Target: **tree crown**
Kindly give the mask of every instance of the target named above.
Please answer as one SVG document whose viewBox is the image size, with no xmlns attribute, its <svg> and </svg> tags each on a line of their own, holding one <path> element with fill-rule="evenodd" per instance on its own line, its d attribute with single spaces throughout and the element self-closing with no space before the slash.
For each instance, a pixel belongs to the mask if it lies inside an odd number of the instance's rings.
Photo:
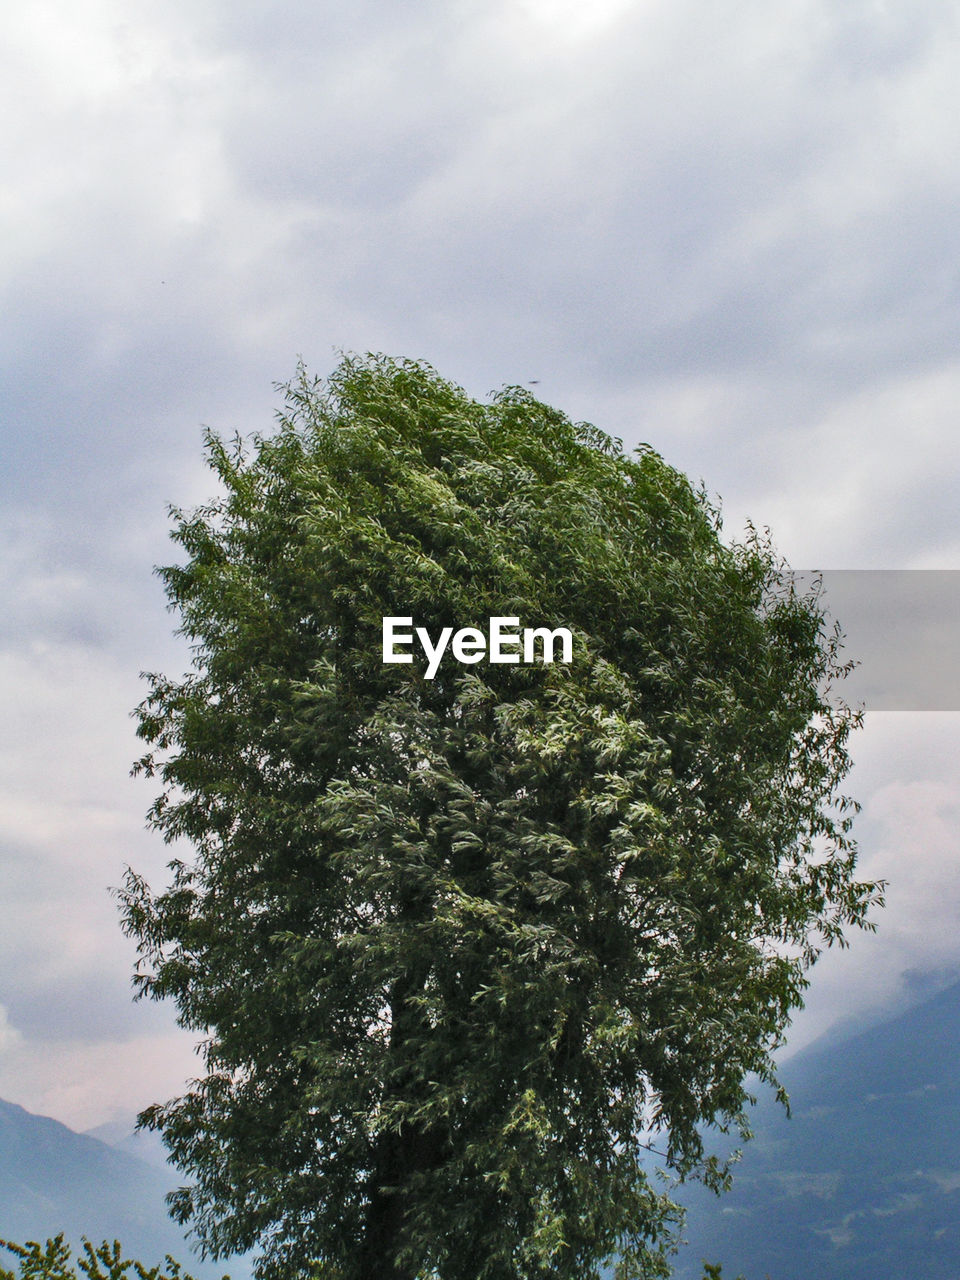
<svg viewBox="0 0 960 1280">
<path fill-rule="evenodd" d="M 864 921 L 878 887 L 856 881 L 851 805 L 840 792 L 856 715 L 826 692 L 845 671 L 816 597 L 800 595 L 766 540 L 726 546 L 710 501 L 647 446 L 629 457 L 617 442 L 513 387 L 480 404 L 420 362 L 348 357 L 325 384 L 298 373 L 275 433 L 230 447 L 211 434 L 206 443 L 222 496 L 173 520 L 186 560 L 161 572 L 194 653 L 194 669 L 178 681 L 154 675 L 138 723 L 149 749 L 137 766 L 163 780 L 150 820 L 166 839 L 192 842 L 194 858 L 172 862 L 173 884 L 158 895 L 131 872 L 124 895 L 125 926 L 140 941 L 139 993 L 177 1001 L 181 1023 L 205 1036 L 206 1075 L 177 1100 L 145 1112 L 194 1183 L 175 1194 L 174 1209 L 217 1254 L 260 1245 L 264 1277 L 298 1275 L 321 1263 L 330 1277 L 465 1280 L 592 1276 L 614 1255 L 623 1276 L 664 1274 L 674 1208 L 643 1170 L 640 1148 L 662 1129 L 671 1168 L 722 1185 L 725 1171 L 704 1152 L 703 1125 L 743 1123 L 748 1073 L 773 1081 L 773 1055 L 818 952 Z M 382 619 L 411 614 L 432 632 L 509 615 L 530 626 L 570 627 L 575 639 L 570 663 L 463 665 L 446 656 L 435 672 L 382 662 Z"/>
</svg>

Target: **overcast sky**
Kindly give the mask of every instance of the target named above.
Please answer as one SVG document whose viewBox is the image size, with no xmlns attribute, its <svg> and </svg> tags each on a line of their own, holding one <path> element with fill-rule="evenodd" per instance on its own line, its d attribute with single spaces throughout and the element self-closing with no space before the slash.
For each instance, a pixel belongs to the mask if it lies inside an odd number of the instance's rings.
<svg viewBox="0 0 960 1280">
<path fill-rule="evenodd" d="M 928 0 L 433 0 L 285 3 L 192 0 L 149 6 L 102 0 L 36 0 L 5 15 L 0 68 L 0 296 L 3 459 L 0 529 L 0 1096 L 83 1129 L 176 1093 L 198 1066 L 170 1011 L 130 1003 L 131 954 L 106 891 L 129 861 L 159 885 L 167 852 L 142 828 L 150 784 L 128 780 L 139 670 L 183 666 L 152 566 L 168 559 L 166 502 L 190 505 L 212 492 L 201 458 L 201 424 L 229 433 L 268 429 L 299 355 L 316 374 L 330 372 L 339 348 L 425 358 L 473 394 L 536 379 L 538 396 L 635 444 L 645 440 L 721 498 L 731 538 L 752 518 L 797 568 L 960 569 L 960 430 L 960 9 Z M 880 933 L 822 962 L 796 1029 L 796 1045 L 838 1020 L 892 1005 L 960 970 L 959 715 L 869 712 L 850 786 L 862 801 L 863 872 L 892 882 Z"/>
</svg>

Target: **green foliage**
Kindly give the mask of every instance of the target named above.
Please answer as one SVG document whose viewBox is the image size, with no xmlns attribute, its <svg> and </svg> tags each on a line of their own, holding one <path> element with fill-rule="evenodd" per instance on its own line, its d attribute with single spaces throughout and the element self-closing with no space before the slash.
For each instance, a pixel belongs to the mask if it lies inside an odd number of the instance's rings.
<svg viewBox="0 0 960 1280">
<path fill-rule="evenodd" d="M 124 1258 L 119 1241 L 105 1242 L 95 1248 L 84 1236 L 83 1241 L 83 1255 L 76 1260 L 80 1272 L 91 1280 L 150 1280 L 195 1280 L 168 1254 L 164 1264 L 148 1268 L 138 1261 Z M 0 1240 L 0 1246 L 14 1253 L 19 1260 L 19 1275 L 0 1266 L 0 1280 L 78 1280 L 78 1273 L 69 1263 L 71 1252 L 61 1233 L 41 1246 L 36 1240 L 23 1245 Z M 222 1280 L 230 1280 L 230 1276 L 224 1276 Z"/>
<path fill-rule="evenodd" d="M 723 1187 L 727 1170 L 703 1150 L 704 1125 L 743 1125 L 746 1074 L 772 1080 L 774 1052 L 818 952 L 864 921 L 877 886 L 856 882 L 851 803 L 839 795 L 855 715 L 825 692 L 845 671 L 815 598 L 801 596 L 763 538 L 725 547 L 709 501 L 648 447 L 636 454 L 513 387 L 479 404 L 420 363 L 346 358 L 326 385 L 299 374 L 275 434 L 231 447 L 210 435 L 207 452 L 223 496 L 192 513 L 175 512 L 175 536 L 187 558 L 161 572 L 195 660 L 181 681 L 153 675 L 138 727 L 149 748 L 136 768 L 163 782 L 150 819 L 168 842 L 190 842 L 194 855 L 172 861 L 172 885 L 156 894 L 131 871 L 123 895 L 126 929 L 139 943 L 138 993 L 177 1002 L 181 1024 L 203 1034 L 206 1072 L 182 1097 L 144 1112 L 193 1182 L 171 1198 L 176 1218 L 192 1222 L 214 1257 L 259 1246 L 262 1277 L 326 1276 L 346 1280 L 585 1280 L 615 1256 L 619 1278 L 665 1276 L 679 1212 L 640 1167 L 640 1146 L 662 1130 L 671 1170 Z M 419 667 L 381 663 L 382 616 L 411 615 L 432 634 L 502 615 L 575 632 L 572 664 L 461 666 L 448 656 L 429 682 Z"/>
</svg>

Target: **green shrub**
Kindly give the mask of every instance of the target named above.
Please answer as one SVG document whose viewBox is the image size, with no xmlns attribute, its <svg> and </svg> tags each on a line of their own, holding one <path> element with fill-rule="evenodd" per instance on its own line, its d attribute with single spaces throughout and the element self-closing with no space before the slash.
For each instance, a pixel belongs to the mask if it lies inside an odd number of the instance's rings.
<svg viewBox="0 0 960 1280">
<path fill-rule="evenodd" d="M 148 1268 L 138 1261 L 124 1258 L 119 1241 L 103 1242 L 96 1248 L 83 1236 L 83 1254 L 75 1260 L 80 1273 L 93 1280 L 196 1280 L 167 1254 L 163 1264 Z M 28 1241 L 25 1246 L 0 1239 L 0 1245 L 14 1254 L 19 1261 L 19 1272 L 0 1267 L 0 1280 L 78 1280 L 78 1271 L 70 1264 L 71 1250 L 61 1233 L 41 1246 L 37 1241 Z M 231 1280 L 226 1274 L 222 1280 Z"/>
</svg>

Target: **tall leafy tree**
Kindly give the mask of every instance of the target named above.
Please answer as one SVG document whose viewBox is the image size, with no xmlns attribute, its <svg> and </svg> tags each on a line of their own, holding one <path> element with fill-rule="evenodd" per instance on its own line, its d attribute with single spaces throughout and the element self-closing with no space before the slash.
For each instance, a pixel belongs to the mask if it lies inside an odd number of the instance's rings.
<svg viewBox="0 0 960 1280">
<path fill-rule="evenodd" d="M 169 841 L 190 844 L 161 893 L 131 872 L 123 896 L 126 929 L 139 941 L 138 992 L 176 1001 L 182 1025 L 202 1034 L 206 1073 L 179 1098 L 145 1112 L 192 1181 L 172 1201 L 214 1254 L 257 1247 L 263 1277 L 327 1276 L 347 1280 L 583 1280 L 615 1257 L 621 1277 L 662 1275 L 677 1214 L 640 1159 L 654 1137 L 676 1173 L 722 1185 L 725 1170 L 704 1151 L 704 1127 L 742 1123 L 748 1073 L 773 1080 L 773 1054 L 818 952 L 864 922 L 877 886 L 856 881 L 850 803 L 839 794 L 856 716 L 827 691 L 844 669 L 816 598 L 800 594 L 763 538 L 726 546 L 708 498 L 646 446 L 630 457 L 617 442 L 513 387 L 480 404 L 422 363 L 349 357 L 325 383 L 298 374 L 275 431 L 246 445 L 207 439 L 222 496 L 192 513 L 176 511 L 174 536 L 186 556 L 161 574 L 195 658 L 181 680 L 155 675 L 138 716 L 148 751 L 136 767 L 163 780 L 150 822 Z M 429 680 L 423 663 L 384 664 L 380 633 L 384 616 L 411 616 L 432 635 L 499 616 L 573 632 L 572 662 L 462 663 L 449 653 Z"/>
</svg>

